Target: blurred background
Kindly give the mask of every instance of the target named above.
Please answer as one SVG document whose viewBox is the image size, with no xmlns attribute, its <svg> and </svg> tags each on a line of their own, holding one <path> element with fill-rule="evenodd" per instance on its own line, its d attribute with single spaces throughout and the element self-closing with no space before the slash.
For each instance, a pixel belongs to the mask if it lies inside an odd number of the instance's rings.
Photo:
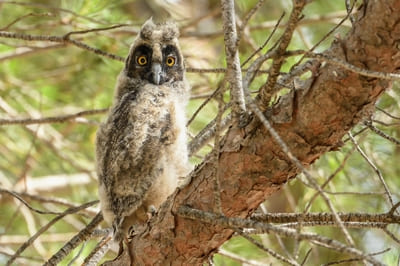
<svg viewBox="0 0 400 266">
<path fill-rule="evenodd" d="M 78 31 L 69 37 L 109 53 L 125 58 L 130 45 L 144 21 L 151 17 L 156 21 L 175 19 L 181 30 L 180 44 L 186 60 L 187 77 L 192 87 L 192 98 L 188 107 L 189 130 L 192 138 L 214 118 L 218 111 L 218 103 L 213 99 L 203 104 L 222 82 L 224 77 L 225 57 L 220 8 L 220 2 L 211 0 L 154 0 L 150 1 L 82 0 L 37 0 L 24 2 L 0 1 L 0 30 L 30 35 L 59 36 Z M 16 191 L 34 208 L 61 212 L 67 208 L 97 199 L 97 180 L 94 164 L 94 144 L 97 127 L 105 117 L 106 111 L 101 109 L 94 115 L 81 116 L 64 122 L 23 125 L 0 125 L 0 200 L 0 265 L 5 263 L 26 240 L 55 217 L 51 214 L 37 214 L 3 190 Z M 31 41 L 0 37 L 0 119 L 35 118 L 73 114 L 81 111 L 107 108 L 111 105 L 116 78 L 123 65 L 121 61 L 112 59 L 69 44 L 47 41 Z M 400 147 L 359 125 L 352 130 L 361 148 L 379 171 L 374 169 L 354 147 L 346 136 L 343 140 L 345 144 L 339 151 L 326 154 L 309 169 L 321 184 L 335 173 L 332 180 L 325 188 L 337 211 L 380 213 L 390 209 L 378 171 L 392 194 L 395 203 L 399 200 Z M 289 16 L 292 5 L 291 0 L 272 1 L 266 0 L 248 22 L 243 30 L 239 50 L 242 63 L 261 46 L 273 30 L 278 19 L 285 16 L 263 52 L 272 47 L 279 37 Z M 308 4 L 303 12 L 305 16 L 296 30 L 289 50 L 308 50 L 316 44 L 346 16 L 345 1 L 332 1 L 316 0 Z M 16 265 L 40 265 L 60 248 L 88 223 L 98 210 L 98 205 L 72 215 L 68 215 L 49 228 L 23 252 Z M 273 235 L 253 236 L 277 252 L 301 261 L 311 249 L 306 265 L 323 264 L 349 257 L 333 251 Z M 263 265 L 280 262 L 241 237 L 232 237 L 212 259 L 216 265 Z M 300 175 L 264 203 L 258 211 L 269 212 L 303 212 L 315 191 L 304 185 L 304 178 Z M 393 265 L 399 260 L 398 243 L 378 229 L 350 229 L 357 246 L 370 254 L 391 248 L 377 257 L 386 264 Z M 400 138 L 400 85 L 396 84 L 379 99 L 373 125 L 394 138 Z M 60 265 L 80 265 L 99 239 L 92 239 L 74 250 Z M 352 25 L 346 19 L 334 32 L 317 45 L 315 51 L 325 51 L 335 37 L 344 37 Z M 239 26 L 258 1 L 236 1 L 237 18 Z M 338 229 L 333 227 L 310 227 L 305 230 L 344 241 Z M 194 165 L 200 163 L 213 146 L 209 143 L 190 158 Z M 310 212 L 325 212 L 330 210 L 318 196 L 311 206 Z M 301 56 L 287 57 L 282 71 L 287 71 Z M 259 75 L 251 85 L 255 92 L 266 79 L 265 75 Z M 398 236 L 400 227 L 392 225 L 387 228 Z M 105 259 L 113 258 L 116 254 L 109 252 Z M 268 70 L 268 62 L 262 67 Z M 85 32 L 91 29 L 103 30 Z M 230 98 L 226 92 L 225 101 Z"/>
</svg>

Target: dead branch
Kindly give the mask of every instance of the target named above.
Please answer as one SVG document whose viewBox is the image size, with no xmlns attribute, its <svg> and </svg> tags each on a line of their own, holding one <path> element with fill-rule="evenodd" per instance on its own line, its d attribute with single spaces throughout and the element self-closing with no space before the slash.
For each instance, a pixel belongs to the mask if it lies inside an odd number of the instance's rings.
<svg viewBox="0 0 400 266">
<path fill-rule="evenodd" d="M 98 213 L 87 226 L 76 235 L 69 241 L 56 253 L 43 265 L 49 266 L 52 265 L 56 265 L 77 246 L 84 241 L 86 241 L 91 235 L 91 234 L 98 225 L 99 223 L 103 221 L 102 213 Z"/>
<path fill-rule="evenodd" d="M 272 232 L 285 237 L 302 239 L 311 241 L 313 243 L 319 245 L 327 246 L 340 252 L 344 252 L 366 260 L 374 265 L 385 265 L 370 256 L 352 247 L 343 244 L 335 240 L 311 233 L 299 233 L 295 230 L 285 228 L 277 227 L 273 225 L 256 222 L 249 219 L 236 218 L 231 218 L 218 214 L 198 210 L 186 207 L 187 206 L 181 206 L 178 210 L 178 214 L 186 218 L 204 222 L 215 225 L 220 225 L 224 227 L 235 229 L 246 228 L 251 228 L 255 230 L 254 233 L 267 233 Z"/>
<path fill-rule="evenodd" d="M 222 9 L 222 13 L 224 36 L 227 67 L 227 80 L 231 85 L 231 96 L 233 119 L 237 119 L 244 114 L 246 110 L 242 85 L 242 79 L 240 63 L 238 49 L 237 45 L 238 43 L 238 38 L 236 28 L 234 2 L 233 0 L 221 0 Z"/>
<path fill-rule="evenodd" d="M 98 109 L 81 111 L 74 114 L 55 116 L 39 118 L 35 118 L 15 119 L 0 119 L 0 126 L 7 125 L 23 125 L 38 124 L 59 123 L 68 122 L 66 121 L 74 120 L 80 117 L 93 115 L 102 114 L 106 113 L 108 110 L 108 108 L 104 108 L 102 109 Z"/>
<path fill-rule="evenodd" d="M 78 207 L 73 207 L 68 209 L 53 219 L 39 230 L 15 252 L 15 254 L 8 260 L 6 265 L 11 265 L 20 254 L 27 248 L 44 232 L 48 229 L 55 223 L 60 220 L 67 215 L 72 214 L 98 203 L 97 199 L 96 201 L 89 202 L 82 205 Z"/>
<path fill-rule="evenodd" d="M 301 13 L 303 9 L 306 4 L 306 0 L 294 0 L 293 3 L 293 8 L 286 28 L 275 51 L 277 58 L 273 62 L 269 72 L 268 78 L 266 84 L 261 88 L 260 93 L 260 99 L 259 101 L 261 110 L 265 111 L 269 104 L 271 98 L 276 92 L 274 88 L 276 82 L 279 74 L 280 73 L 280 69 L 283 63 L 283 57 L 281 57 L 286 51 L 295 29 L 298 23 L 301 18 Z"/>
<path fill-rule="evenodd" d="M 106 52 L 100 49 L 92 47 L 84 43 L 77 40 L 71 39 L 69 38 L 68 34 L 61 36 L 39 35 L 33 35 L 21 33 L 10 32 L 4 31 L 0 31 L 0 37 L 6 38 L 23 40 L 28 41 L 44 41 L 60 43 L 65 44 L 70 44 L 83 49 L 108 58 L 119 61 L 124 62 L 124 58 L 120 56 Z"/>
</svg>

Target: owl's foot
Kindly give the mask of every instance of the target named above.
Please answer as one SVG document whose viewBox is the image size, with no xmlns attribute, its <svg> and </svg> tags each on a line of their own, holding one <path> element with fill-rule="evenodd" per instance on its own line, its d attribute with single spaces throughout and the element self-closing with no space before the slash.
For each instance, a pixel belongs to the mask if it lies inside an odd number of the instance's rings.
<svg viewBox="0 0 400 266">
<path fill-rule="evenodd" d="M 148 206 L 147 214 L 148 216 L 148 220 L 149 220 L 156 215 L 157 211 L 156 207 L 153 205 L 149 205 L 151 206 Z"/>
</svg>

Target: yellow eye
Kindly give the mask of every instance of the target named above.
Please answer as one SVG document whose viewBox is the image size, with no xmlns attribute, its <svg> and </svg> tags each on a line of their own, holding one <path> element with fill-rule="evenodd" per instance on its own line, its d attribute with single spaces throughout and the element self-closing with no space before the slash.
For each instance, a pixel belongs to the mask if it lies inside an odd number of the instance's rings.
<svg viewBox="0 0 400 266">
<path fill-rule="evenodd" d="M 147 64 L 147 60 L 146 56 L 142 55 L 143 56 L 139 56 L 137 59 L 137 63 L 141 66 L 145 65 Z"/>
<path fill-rule="evenodd" d="M 171 56 L 168 56 L 166 60 L 166 62 L 167 66 L 172 67 L 175 63 L 175 58 Z"/>
</svg>

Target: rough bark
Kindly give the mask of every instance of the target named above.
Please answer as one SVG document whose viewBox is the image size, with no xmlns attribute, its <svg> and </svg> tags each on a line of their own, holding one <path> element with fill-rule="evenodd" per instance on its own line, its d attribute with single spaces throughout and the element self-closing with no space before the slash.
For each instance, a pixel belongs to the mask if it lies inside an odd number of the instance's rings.
<svg viewBox="0 0 400 266">
<path fill-rule="evenodd" d="M 330 64 L 325 64 L 320 67 L 309 91 L 296 91 L 293 104 L 293 117 L 289 123 L 273 125 L 296 157 L 307 167 L 323 154 L 341 146 L 341 139 L 347 131 L 371 113 L 379 96 L 391 85 L 391 81 L 365 77 Z M 151 222 L 147 233 L 136 237 L 132 243 L 131 250 L 135 257 L 135 265 L 202 265 L 216 249 L 233 235 L 231 230 L 183 218 L 174 214 L 179 206 L 188 205 L 201 210 L 214 211 L 213 186 L 214 162 L 208 161 L 197 167 L 193 173 L 192 182 L 182 190 L 176 192 L 171 199 Z M 288 158 L 262 125 L 254 119 L 246 128 L 240 129 L 234 126 L 229 129 L 222 144 L 219 165 L 223 214 L 227 216 L 246 217 L 253 211 L 270 195 L 281 188 L 289 179 L 294 178 L 299 171 Z M 370 0 L 365 10 L 361 10 L 355 15 L 356 20 L 351 30 L 343 40 L 336 40 L 326 54 L 339 58 L 359 67 L 382 72 L 394 72 L 400 68 L 400 0 Z M 275 115 L 289 107 L 282 105 L 269 112 Z"/>
</svg>

